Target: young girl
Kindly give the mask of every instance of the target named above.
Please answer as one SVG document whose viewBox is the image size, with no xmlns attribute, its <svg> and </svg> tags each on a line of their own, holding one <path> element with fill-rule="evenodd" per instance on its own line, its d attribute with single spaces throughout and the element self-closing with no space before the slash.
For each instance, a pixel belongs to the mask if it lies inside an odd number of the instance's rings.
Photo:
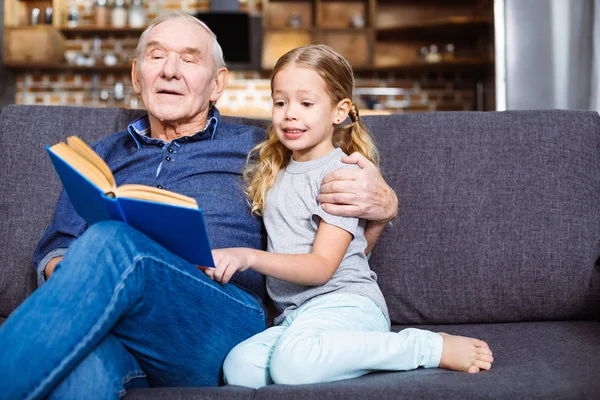
<svg viewBox="0 0 600 400">
<path fill-rule="evenodd" d="M 338 217 L 325 213 L 316 199 L 323 176 L 335 169 L 348 166 L 340 161 L 345 155 L 357 151 L 376 164 L 378 155 L 372 139 L 360 119 L 356 105 L 351 101 L 354 84 L 352 69 L 346 60 L 329 47 L 321 44 L 293 49 L 279 59 L 273 71 L 271 82 L 273 103 L 272 124 L 268 131 L 268 139 L 253 150 L 258 160 L 250 164 L 245 173 L 253 212 L 262 215 L 268 235 L 268 252 L 242 248 L 220 249 L 213 252 L 216 268 L 204 270 L 210 278 L 225 284 L 235 272 L 250 268 L 266 275 L 268 292 L 279 315 L 275 319 L 275 326 L 241 343 L 230 352 L 223 365 L 226 383 L 257 388 L 273 383 L 290 384 L 316 383 L 357 377 L 376 370 L 405 370 L 436 367 L 472 372 L 490 368 L 493 358 L 488 345 L 480 340 L 409 328 L 397 333 L 391 332 L 386 303 L 366 259 L 365 222 L 356 218 Z M 349 115 L 351 122 L 340 126 Z"/>
</svg>

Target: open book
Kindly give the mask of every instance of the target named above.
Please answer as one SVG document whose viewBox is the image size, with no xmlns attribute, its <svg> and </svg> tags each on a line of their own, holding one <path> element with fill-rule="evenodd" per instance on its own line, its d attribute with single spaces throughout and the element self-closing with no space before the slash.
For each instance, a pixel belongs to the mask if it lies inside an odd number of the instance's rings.
<svg viewBox="0 0 600 400">
<path fill-rule="evenodd" d="M 193 198 L 166 190 L 144 185 L 130 184 L 117 186 L 113 175 L 105 161 L 90 147 L 78 137 L 72 136 L 67 139 L 66 143 L 62 142 L 47 148 L 52 162 L 63 184 L 65 190 L 77 213 L 90 224 L 106 220 L 114 220 L 123 221 L 157 242 L 167 249 L 194 264 L 203 266 L 214 267 L 210 244 L 202 211 Z"/>
</svg>

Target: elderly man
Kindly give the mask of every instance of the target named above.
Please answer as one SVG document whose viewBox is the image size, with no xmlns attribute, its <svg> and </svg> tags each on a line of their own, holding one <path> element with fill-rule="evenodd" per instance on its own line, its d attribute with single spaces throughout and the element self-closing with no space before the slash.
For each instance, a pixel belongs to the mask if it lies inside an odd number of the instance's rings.
<svg viewBox="0 0 600 400">
<path fill-rule="evenodd" d="M 112 398 L 121 396 L 130 388 L 152 386 L 215 386 L 219 384 L 222 362 L 232 346 L 266 328 L 264 277 L 251 271 L 235 275 L 233 283 L 222 286 L 210 280 L 204 273 L 125 224 L 117 222 L 102 222 L 89 227 L 77 216 L 64 191 L 57 205 L 54 219 L 38 245 L 34 258 L 41 287 L 18 308 L 0 330 L 0 398 Z M 148 112 L 147 116 L 132 122 L 126 131 L 107 136 L 93 147 L 108 163 L 119 185 L 134 182 L 172 190 L 195 198 L 204 210 L 213 247 L 262 247 L 261 221 L 251 216 L 245 201 L 239 178 L 248 152 L 265 134 L 261 129 L 222 122 L 214 104 L 226 88 L 227 74 L 221 50 L 213 33 L 197 19 L 181 13 L 172 13 L 155 19 L 141 36 L 132 69 L 133 84 Z M 356 215 L 369 219 L 368 238 L 373 243 L 386 223 L 397 213 L 397 198 L 373 166 L 358 155 L 349 159 L 363 168 L 336 171 L 324 180 L 321 200 L 328 211 L 345 215 Z"/>
</svg>

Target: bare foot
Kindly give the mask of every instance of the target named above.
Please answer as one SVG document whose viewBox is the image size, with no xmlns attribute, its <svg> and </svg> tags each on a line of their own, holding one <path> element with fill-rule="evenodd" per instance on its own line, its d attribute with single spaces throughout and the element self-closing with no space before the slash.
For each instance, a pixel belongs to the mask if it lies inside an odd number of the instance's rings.
<svg viewBox="0 0 600 400">
<path fill-rule="evenodd" d="M 438 332 L 443 338 L 443 349 L 439 368 L 443 368 L 456 371 L 462 371 L 472 373 L 476 373 L 482 370 L 489 370 L 493 361 L 493 357 L 492 352 L 486 342 L 476 339 L 467 337 L 451 335 L 446 333 Z"/>
</svg>

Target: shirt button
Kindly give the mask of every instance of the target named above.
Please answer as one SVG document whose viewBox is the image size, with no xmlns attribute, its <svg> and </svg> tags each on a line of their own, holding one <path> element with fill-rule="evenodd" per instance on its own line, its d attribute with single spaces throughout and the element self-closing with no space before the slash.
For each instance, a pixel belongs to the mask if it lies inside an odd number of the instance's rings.
<svg viewBox="0 0 600 400">
<path fill-rule="evenodd" d="M 171 161 L 171 158 L 167 156 L 166 159 L 167 161 Z"/>
<path fill-rule="evenodd" d="M 169 153 L 173 153 L 173 149 L 171 148 L 169 148 L 168 151 Z"/>
<path fill-rule="evenodd" d="M 164 188 L 160 185 L 155 186 L 160 189 Z"/>
</svg>

